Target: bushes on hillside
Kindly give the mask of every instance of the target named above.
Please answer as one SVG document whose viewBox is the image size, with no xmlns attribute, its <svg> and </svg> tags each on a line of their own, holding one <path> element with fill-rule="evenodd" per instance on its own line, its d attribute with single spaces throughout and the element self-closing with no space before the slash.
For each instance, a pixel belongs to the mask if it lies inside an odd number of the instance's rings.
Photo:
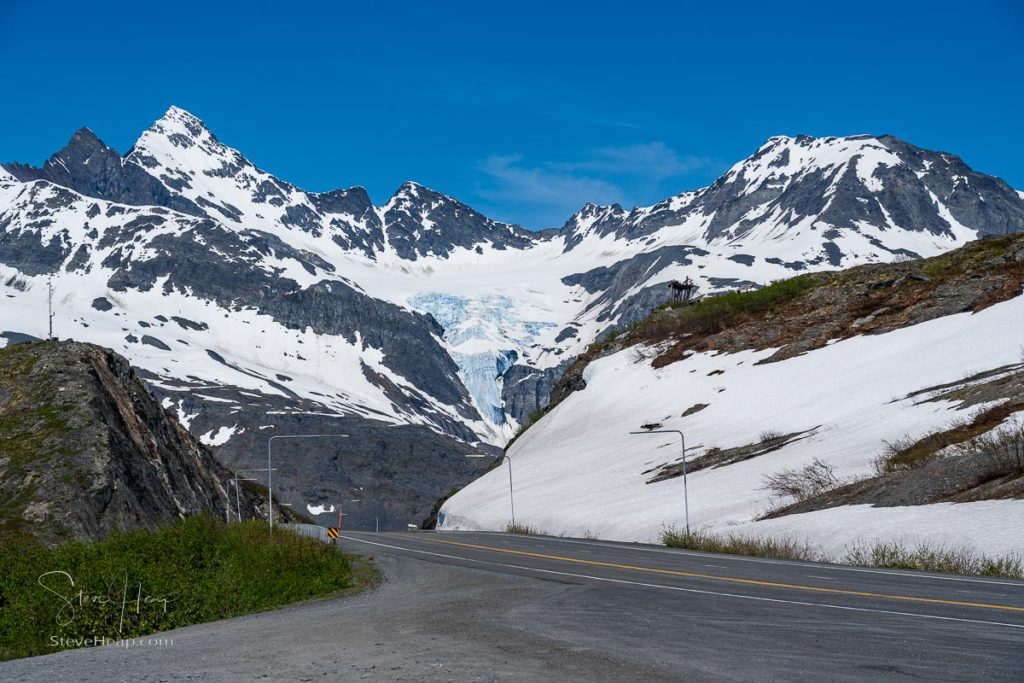
<svg viewBox="0 0 1024 683">
<path fill-rule="evenodd" d="M 956 455 L 975 458 L 984 464 L 986 477 L 1015 476 L 1024 475 L 1024 421 L 1018 420 L 1010 424 L 977 437 L 957 446 L 954 451 Z"/>
<path fill-rule="evenodd" d="M 840 483 L 834 472 L 833 467 L 817 458 L 810 464 L 798 469 L 783 470 L 774 474 L 766 476 L 764 488 L 778 496 L 792 498 L 797 501 L 802 501 L 837 487 Z"/>
</svg>

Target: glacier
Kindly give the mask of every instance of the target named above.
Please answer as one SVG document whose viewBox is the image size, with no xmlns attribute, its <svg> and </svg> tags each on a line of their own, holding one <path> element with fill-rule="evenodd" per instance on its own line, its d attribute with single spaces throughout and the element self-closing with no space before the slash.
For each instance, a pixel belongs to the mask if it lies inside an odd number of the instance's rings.
<svg viewBox="0 0 1024 683">
<path fill-rule="evenodd" d="M 459 376 L 483 417 L 497 432 L 507 437 L 518 426 L 512 418 L 506 414 L 502 397 L 502 377 L 523 355 L 524 351 L 535 345 L 540 332 L 555 326 L 555 322 L 522 320 L 516 303 L 511 297 L 498 294 L 473 297 L 437 292 L 427 292 L 409 297 L 408 304 L 416 310 L 430 314 L 444 330 L 443 338 L 449 348 L 449 352 L 459 369 Z"/>
</svg>

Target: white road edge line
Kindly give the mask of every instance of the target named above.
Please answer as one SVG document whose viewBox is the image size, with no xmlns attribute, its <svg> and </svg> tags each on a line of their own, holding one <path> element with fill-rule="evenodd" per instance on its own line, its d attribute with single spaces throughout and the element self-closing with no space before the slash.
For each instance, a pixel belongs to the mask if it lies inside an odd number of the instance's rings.
<svg viewBox="0 0 1024 683">
<path fill-rule="evenodd" d="M 787 560 L 715 554 L 671 548 L 645 547 L 639 544 L 635 546 L 614 542 L 605 543 L 545 536 L 530 536 L 530 539 L 577 545 L 584 545 L 674 555 L 682 555 L 690 557 L 707 558 L 710 554 L 720 561 L 730 561 L 808 567 L 828 571 L 840 571 L 898 576 L 920 580 L 932 579 L 936 580 L 1008 586 L 1024 588 L 1024 581 L 1002 581 L 995 579 L 940 575 L 909 570 L 898 571 L 809 562 L 802 562 Z M 502 532 L 477 532 L 441 531 L 436 534 L 484 533 L 502 536 Z"/>
<path fill-rule="evenodd" d="M 343 539 L 396 550 L 473 563 L 561 576 L 582 578 L 598 581 L 706 595 L 710 595 L 765 602 L 873 613 L 975 624 L 1007 627 L 1019 629 L 1024 629 L 1024 624 L 1018 624 L 950 617 L 945 616 L 846 606 L 823 603 L 817 603 L 737 594 L 632 581 L 584 574 L 543 569 L 457 556 L 424 550 L 381 543 L 341 534 Z"/>
</svg>

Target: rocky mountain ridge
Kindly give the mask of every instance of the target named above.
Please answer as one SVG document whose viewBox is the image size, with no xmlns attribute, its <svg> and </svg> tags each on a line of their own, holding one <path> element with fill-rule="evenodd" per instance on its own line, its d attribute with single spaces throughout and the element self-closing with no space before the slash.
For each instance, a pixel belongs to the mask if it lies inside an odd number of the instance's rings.
<svg viewBox="0 0 1024 683">
<path fill-rule="evenodd" d="M 43 336 L 47 278 L 54 282 L 58 335 L 92 340 L 125 354 L 167 404 L 232 466 L 251 464 L 250 439 L 295 418 L 328 433 L 339 420 L 355 420 L 378 440 L 407 427 L 425 428 L 430 452 L 495 452 L 534 411 L 544 406 L 561 371 L 595 339 L 642 317 L 669 298 L 666 282 L 691 276 L 705 295 L 758 286 L 796 273 L 939 254 L 982 235 L 1024 228 L 1024 198 L 997 179 L 975 173 L 950 154 L 921 150 L 890 137 L 773 138 L 707 188 L 682 193 L 648 208 L 586 206 L 559 229 L 537 233 L 489 219 L 462 202 L 414 183 L 405 183 L 380 207 L 359 187 L 310 194 L 258 168 L 241 153 L 223 144 L 199 119 L 174 106 L 122 157 L 85 128 L 40 168 L 15 163 L 0 166 L 0 333 Z M 297 491 L 292 503 L 318 507 L 342 493 Z M 471 476 L 473 467 L 459 465 L 457 478 Z M 255 407 L 275 405 L 274 419 Z"/>
</svg>

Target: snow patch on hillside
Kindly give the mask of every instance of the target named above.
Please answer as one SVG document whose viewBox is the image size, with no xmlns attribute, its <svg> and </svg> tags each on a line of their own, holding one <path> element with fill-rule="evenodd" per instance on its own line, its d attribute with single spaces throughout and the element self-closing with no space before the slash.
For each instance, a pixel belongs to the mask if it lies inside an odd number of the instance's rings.
<svg viewBox="0 0 1024 683">
<path fill-rule="evenodd" d="M 813 435 L 774 452 L 726 467 L 697 471 L 688 478 L 691 525 L 720 533 L 735 531 L 756 534 L 787 533 L 831 549 L 854 538 L 908 540 L 912 537 L 947 544 L 977 543 L 986 552 L 1004 552 L 1008 546 L 1024 550 L 1024 501 L 874 509 L 844 508 L 761 522 L 753 520 L 774 504 L 764 486 L 765 475 L 803 466 L 818 457 L 834 466 L 837 476 L 849 478 L 867 475 L 884 444 L 907 434 L 917 437 L 945 427 L 964 415 L 948 402 L 917 402 L 906 397 L 912 392 L 1019 361 L 1024 296 L 972 313 L 952 315 L 881 335 L 853 337 L 780 362 L 755 365 L 773 353 L 773 349 L 725 354 L 705 352 L 656 370 L 631 349 L 592 362 L 585 371 L 586 389 L 572 394 L 512 445 L 516 520 L 551 533 L 657 543 L 663 529 L 683 525 L 683 482 L 681 477 L 647 485 L 653 467 L 678 461 L 681 441 L 673 434 L 629 436 L 644 423 L 661 422 L 664 429 L 683 430 L 690 459 L 712 447 L 729 448 L 758 442 L 763 431 L 786 433 L 814 429 Z M 442 529 L 502 529 L 509 521 L 508 473 L 504 464 L 454 495 L 442 509 Z M 997 509 L 1001 520 L 998 534 L 986 533 Z M 682 412 L 700 402 L 709 407 L 684 418 Z M 987 530 L 985 534 L 963 533 L 970 528 Z"/>
</svg>

